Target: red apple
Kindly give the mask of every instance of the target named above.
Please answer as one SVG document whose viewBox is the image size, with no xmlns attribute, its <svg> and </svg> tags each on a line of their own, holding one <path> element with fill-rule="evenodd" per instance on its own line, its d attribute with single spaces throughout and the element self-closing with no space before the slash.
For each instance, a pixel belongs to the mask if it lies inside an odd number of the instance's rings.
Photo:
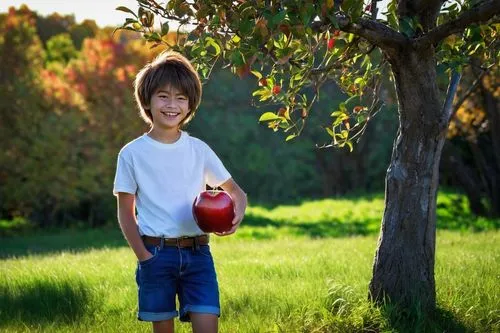
<svg viewBox="0 0 500 333">
<path fill-rule="evenodd" d="M 201 230 L 205 232 L 227 232 L 233 227 L 232 222 L 234 215 L 234 205 L 230 195 L 223 191 L 209 190 L 200 193 L 194 201 L 192 209 L 195 220 Z"/>
</svg>

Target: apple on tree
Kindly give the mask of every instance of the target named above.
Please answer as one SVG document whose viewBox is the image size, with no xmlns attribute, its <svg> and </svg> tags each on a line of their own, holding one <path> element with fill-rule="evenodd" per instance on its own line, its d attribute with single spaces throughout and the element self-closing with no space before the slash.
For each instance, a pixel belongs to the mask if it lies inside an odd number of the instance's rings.
<svg viewBox="0 0 500 333">
<path fill-rule="evenodd" d="M 233 227 L 232 222 L 235 215 L 233 202 L 229 194 L 224 191 L 214 190 L 208 190 L 200 193 L 194 200 L 192 209 L 195 220 L 201 230 L 208 233 L 212 232 L 216 232 L 220 233 L 229 231 Z"/>
</svg>

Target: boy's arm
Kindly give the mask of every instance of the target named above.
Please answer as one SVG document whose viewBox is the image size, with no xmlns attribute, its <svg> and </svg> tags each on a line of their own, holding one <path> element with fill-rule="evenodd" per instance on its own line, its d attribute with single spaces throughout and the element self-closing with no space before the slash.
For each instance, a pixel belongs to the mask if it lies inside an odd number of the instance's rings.
<svg viewBox="0 0 500 333">
<path fill-rule="evenodd" d="M 247 205 L 247 195 L 231 177 L 230 179 L 220 186 L 224 191 L 228 192 L 233 200 L 235 208 L 235 216 L 232 222 L 233 226 L 231 230 L 227 232 L 223 233 L 216 233 L 217 235 L 222 236 L 233 234 L 239 226 L 244 216 Z"/>
<path fill-rule="evenodd" d="M 131 247 L 139 261 L 143 261 L 148 259 L 153 256 L 145 247 L 138 230 L 135 212 L 135 195 L 129 193 L 119 192 L 117 197 L 118 205 L 118 220 L 122 231 L 130 247 Z"/>
</svg>

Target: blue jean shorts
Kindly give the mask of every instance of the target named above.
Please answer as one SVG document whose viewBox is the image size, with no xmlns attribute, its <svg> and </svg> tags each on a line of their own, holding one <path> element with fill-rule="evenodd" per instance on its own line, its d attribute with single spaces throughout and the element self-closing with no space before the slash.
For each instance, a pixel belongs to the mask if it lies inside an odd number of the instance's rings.
<svg viewBox="0 0 500 333">
<path fill-rule="evenodd" d="M 197 313 L 212 314 L 220 316 L 219 289 L 213 259 L 208 245 L 202 245 L 197 248 L 182 248 L 166 246 L 162 248 L 158 246 L 146 246 L 147 250 L 152 253 L 153 257 L 138 263 L 136 273 L 136 280 L 138 287 L 138 296 L 139 300 L 138 319 L 144 321 L 160 321 L 172 319 L 180 314 L 180 321 L 190 321 L 189 312 Z M 176 296 L 178 297 L 179 313 L 176 307 Z"/>
</svg>

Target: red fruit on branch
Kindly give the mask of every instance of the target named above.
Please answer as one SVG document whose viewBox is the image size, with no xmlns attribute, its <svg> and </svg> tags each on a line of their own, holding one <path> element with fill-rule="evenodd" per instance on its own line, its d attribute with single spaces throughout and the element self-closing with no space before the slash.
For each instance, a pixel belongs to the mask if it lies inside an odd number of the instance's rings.
<svg viewBox="0 0 500 333">
<path fill-rule="evenodd" d="M 356 113 L 358 113 L 362 111 L 364 109 L 363 106 L 356 106 L 353 108 L 353 112 Z"/>
<path fill-rule="evenodd" d="M 279 94 L 281 91 L 281 87 L 279 85 L 275 85 L 272 89 L 272 93 L 275 95 Z"/>
<path fill-rule="evenodd" d="M 331 38 L 328 41 L 327 47 L 329 51 L 330 50 L 333 48 L 334 48 L 336 40 L 337 39 Z"/>
</svg>

